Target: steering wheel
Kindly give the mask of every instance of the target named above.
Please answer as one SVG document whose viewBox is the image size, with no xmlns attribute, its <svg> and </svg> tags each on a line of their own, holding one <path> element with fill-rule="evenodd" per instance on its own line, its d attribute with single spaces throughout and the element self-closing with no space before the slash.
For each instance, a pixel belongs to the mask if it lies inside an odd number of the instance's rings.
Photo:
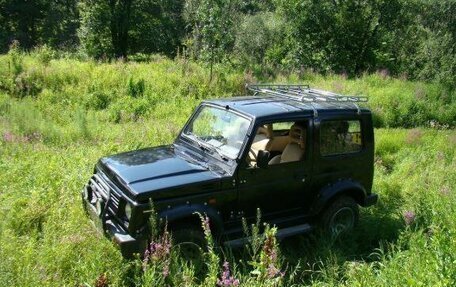
<svg viewBox="0 0 456 287">
<path fill-rule="evenodd" d="M 257 160 L 257 155 L 254 149 L 252 148 L 250 148 L 249 151 L 249 157 L 250 157 L 252 162 L 256 162 Z"/>
</svg>

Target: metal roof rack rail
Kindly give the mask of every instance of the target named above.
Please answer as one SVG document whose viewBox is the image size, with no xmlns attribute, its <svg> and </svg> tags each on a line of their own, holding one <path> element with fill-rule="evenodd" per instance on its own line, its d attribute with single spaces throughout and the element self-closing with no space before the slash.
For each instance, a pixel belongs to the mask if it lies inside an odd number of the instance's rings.
<svg viewBox="0 0 456 287">
<path fill-rule="evenodd" d="M 312 89 L 309 85 L 289 84 L 291 85 L 283 84 L 247 84 L 246 89 L 254 92 L 254 95 L 262 94 L 269 95 L 273 95 L 285 99 L 295 100 L 296 101 L 310 103 L 314 111 L 315 117 L 319 115 L 313 104 L 316 102 L 342 102 L 353 103 L 359 115 L 361 112 L 360 107 L 355 103 L 362 102 L 367 102 L 368 98 L 367 97 L 343 95 L 327 91 L 316 89 Z"/>
<path fill-rule="evenodd" d="M 255 93 L 255 95 L 260 94 L 258 93 L 273 95 L 287 99 L 296 100 L 302 102 L 349 102 L 353 103 L 360 102 L 367 102 L 369 98 L 360 96 L 351 96 L 338 94 L 331 92 L 312 88 L 308 85 L 297 85 L 293 84 L 289 85 L 283 84 L 246 84 L 246 89 L 251 91 Z"/>
</svg>

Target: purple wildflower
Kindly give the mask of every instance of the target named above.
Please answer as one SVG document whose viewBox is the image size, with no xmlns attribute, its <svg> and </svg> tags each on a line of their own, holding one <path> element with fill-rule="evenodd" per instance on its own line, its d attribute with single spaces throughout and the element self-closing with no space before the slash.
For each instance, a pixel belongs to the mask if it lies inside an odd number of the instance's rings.
<svg viewBox="0 0 456 287">
<path fill-rule="evenodd" d="M 229 264 L 226 260 L 223 265 L 223 270 L 222 275 L 220 279 L 217 279 L 217 286 L 225 287 L 238 286 L 239 286 L 239 280 L 234 278 L 230 273 Z"/>
<path fill-rule="evenodd" d="M 413 211 L 405 211 L 403 215 L 405 223 L 407 224 L 405 225 L 410 225 L 415 221 L 416 215 Z"/>
<path fill-rule="evenodd" d="M 158 240 L 157 242 L 151 242 L 147 248 L 144 254 L 143 265 L 143 269 L 146 270 L 149 263 L 163 263 L 163 275 L 166 277 L 169 273 L 170 254 L 171 246 L 171 239 L 167 230 L 163 234 Z"/>
<path fill-rule="evenodd" d="M 211 234 L 210 223 L 209 217 L 206 214 L 202 219 L 202 223 L 205 235 L 208 236 Z"/>
<path fill-rule="evenodd" d="M 14 140 L 14 135 L 10 132 L 5 132 L 3 135 L 3 140 L 6 142 L 13 142 Z"/>
<path fill-rule="evenodd" d="M 268 278 L 283 277 L 285 274 L 285 272 L 282 272 L 272 263 L 268 265 L 267 272 L 267 276 Z"/>
<path fill-rule="evenodd" d="M 278 255 L 277 244 L 276 239 L 273 233 L 268 233 L 264 243 L 262 252 L 263 256 L 262 263 L 266 271 L 266 276 L 271 279 L 278 277 L 283 277 L 284 275 L 277 266 L 278 264 Z"/>
</svg>

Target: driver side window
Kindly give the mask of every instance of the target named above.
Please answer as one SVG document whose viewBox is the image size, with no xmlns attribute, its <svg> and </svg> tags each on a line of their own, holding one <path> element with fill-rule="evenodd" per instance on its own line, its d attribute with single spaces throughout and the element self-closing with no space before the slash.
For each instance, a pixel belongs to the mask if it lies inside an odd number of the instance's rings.
<svg viewBox="0 0 456 287">
<path fill-rule="evenodd" d="M 274 122 L 263 125 L 257 128 L 256 133 L 247 158 L 248 166 L 257 167 L 260 160 L 264 166 L 264 158 L 265 154 L 268 156 L 267 161 L 267 165 L 276 165 L 290 162 L 294 162 L 303 160 L 305 156 L 305 151 L 307 135 L 307 121 L 287 121 L 283 122 Z"/>
</svg>

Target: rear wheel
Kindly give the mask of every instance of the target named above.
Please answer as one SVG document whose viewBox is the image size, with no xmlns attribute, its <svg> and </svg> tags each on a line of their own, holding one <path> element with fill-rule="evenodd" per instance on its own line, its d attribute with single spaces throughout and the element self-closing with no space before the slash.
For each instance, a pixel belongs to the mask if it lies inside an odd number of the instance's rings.
<svg viewBox="0 0 456 287">
<path fill-rule="evenodd" d="M 358 205 L 352 197 L 346 196 L 340 196 L 323 212 L 322 219 L 322 227 L 325 232 L 329 234 L 334 238 L 336 238 L 343 234 L 347 234 L 353 230 L 357 223 L 359 218 L 359 210 Z"/>
</svg>

